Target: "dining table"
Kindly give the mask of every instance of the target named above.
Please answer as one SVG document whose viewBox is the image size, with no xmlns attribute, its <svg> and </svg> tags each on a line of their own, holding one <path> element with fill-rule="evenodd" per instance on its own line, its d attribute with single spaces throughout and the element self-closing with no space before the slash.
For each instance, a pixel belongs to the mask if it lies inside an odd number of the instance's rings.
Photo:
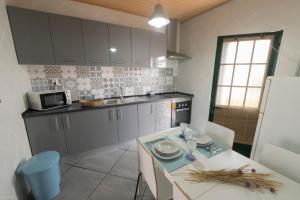
<svg viewBox="0 0 300 200">
<path fill-rule="evenodd" d="M 285 176 L 278 173 L 259 163 L 244 156 L 230 148 L 211 157 L 207 157 L 198 151 L 192 152 L 196 159 L 192 162 L 171 171 L 167 169 L 164 165 L 160 165 L 163 172 L 161 174 L 166 177 L 173 187 L 173 200 L 233 200 L 280 200 L 278 199 L 287 200 L 300 200 L 300 184 Z M 281 185 L 276 192 L 272 192 L 270 190 L 258 191 L 243 186 L 224 183 L 214 181 L 192 182 L 188 180 L 190 170 L 205 170 L 238 169 L 245 166 L 250 169 L 254 169 L 258 172 L 268 173 L 272 174 L 271 178 L 281 183 Z M 141 137 L 138 138 L 138 141 L 147 148 L 146 144 L 149 142 L 158 140 L 167 137 L 188 153 L 188 150 L 186 142 L 178 136 L 182 131 L 180 127 L 176 127 L 160 132 Z M 160 163 L 158 158 L 151 153 L 151 150 L 148 150 L 151 156 Z M 286 165 L 293 164 L 293 160 Z M 273 157 L 277 155 L 269 155 Z"/>
</svg>

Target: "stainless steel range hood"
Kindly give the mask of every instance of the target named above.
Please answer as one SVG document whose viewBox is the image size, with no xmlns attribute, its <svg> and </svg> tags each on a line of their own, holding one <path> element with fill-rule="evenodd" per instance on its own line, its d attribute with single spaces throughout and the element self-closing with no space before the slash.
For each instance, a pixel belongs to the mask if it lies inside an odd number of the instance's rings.
<svg viewBox="0 0 300 200">
<path fill-rule="evenodd" d="M 179 27 L 179 23 L 174 19 L 170 19 L 170 22 L 168 26 L 167 27 L 167 54 L 166 59 L 171 60 L 184 60 L 192 58 L 188 56 L 183 54 L 179 53 L 179 34 L 180 30 Z"/>
</svg>

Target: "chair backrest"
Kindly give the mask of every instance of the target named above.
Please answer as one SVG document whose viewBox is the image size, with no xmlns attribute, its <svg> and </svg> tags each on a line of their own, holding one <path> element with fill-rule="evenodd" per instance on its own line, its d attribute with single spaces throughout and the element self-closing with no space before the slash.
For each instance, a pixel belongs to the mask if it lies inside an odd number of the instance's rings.
<svg viewBox="0 0 300 200">
<path fill-rule="evenodd" d="M 162 168 L 159 163 L 155 160 L 145 148 L 142 143 L 138 140 L 138 152 L 139 170 L 142 174 L 144 179 L 147 183 L 150 190 L 155 198 L 155 199 L 159 200 L 163 200 L 170 199 L 172 196 L 172 189 L 173 189 L 172 185 L 165 176 Z"/>
<path fill-rule="evenodd" d="M 207 122 L 206 128 L 205 130 L 206 134 L 214 138 L 215 138 L 221 142 L 226 145 L 228 145 L 228 147 L 232 148 L 234 139 L 235 132 L 232 130 L 225 127 L 212 122 Z"/>
<path fill-rule="evenodd" d="M 297 154 L 282 148 L 269 144 L 265 144 L 263 151 L 259 157 L 259 158 L 258 162 L 267 167 L 291 179 L 299 183 L 300 183 L 300 172 L 299 168 L 300 164 L 300 155 Z"/>
<path fill-rule="evenodd" d="M 155 173 L 154 168 L 153 158 L 151 156 L 139 140 L 137 140 L 138 146 L 138 156 L 139 166 L 139 170 L 142 174 L 144 179 L 147 183 L 150 190 L 156 199 L 157 199 L 157 192 L 156 177 Z"/>
<path fill-rule="evenodd" d="M 188 197 L 188 195 L 183 192 L 179 187 L 176 182 L 174 182 L 173 189 L 173 200 L 188 200 L 192 199 Z"/>
</svg>

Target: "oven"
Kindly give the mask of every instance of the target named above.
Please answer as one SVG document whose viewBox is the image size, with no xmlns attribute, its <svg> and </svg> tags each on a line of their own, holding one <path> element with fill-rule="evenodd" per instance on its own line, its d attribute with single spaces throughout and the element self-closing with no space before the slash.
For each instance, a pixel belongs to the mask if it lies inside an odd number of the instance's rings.
<svg viewBox="0 0 300 200">
<path fill-rule="evenodd" d="M 189 124 L 191 120 L 191 108 L 192 102 L 189 98 L 189 100 L 185 99 L 176 99 L 172 100 L 172 107 L 171 124 L 171 128 L 176 127 L 180 125 L 180 123 L 187 123 Z"/>
</svg>

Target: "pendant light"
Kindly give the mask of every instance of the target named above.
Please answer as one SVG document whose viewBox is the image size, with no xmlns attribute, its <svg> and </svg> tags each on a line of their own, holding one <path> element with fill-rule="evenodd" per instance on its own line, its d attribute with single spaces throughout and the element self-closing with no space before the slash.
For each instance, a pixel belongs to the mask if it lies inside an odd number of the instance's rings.
<svg viewBox="0 0 300 200">
<path fill-rule="evenodd" d="M 169 20 L 163 9 L 162 5 L 158 1 L 154 8 L 152 15 L 149 17 L 148 24 L 157 28 L 160 28 L 168 24 L 169 24 L 170 21 Z"/>
</svg>

